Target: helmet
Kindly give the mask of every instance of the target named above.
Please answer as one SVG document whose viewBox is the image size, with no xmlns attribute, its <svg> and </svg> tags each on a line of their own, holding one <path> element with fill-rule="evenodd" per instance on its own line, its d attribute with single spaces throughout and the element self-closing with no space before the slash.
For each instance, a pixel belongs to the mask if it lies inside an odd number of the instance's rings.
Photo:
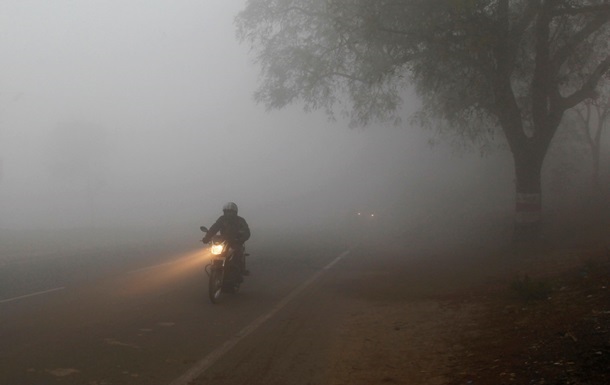
<svg viewBox="0 0 610 385">
<path fill-rule="evenodd" d="M 233 202 L 227 202 L 223 207 L 223 212 L 232 211 L 236 213 L 238 212 L 238 208 L 236 204 Z"/>
</svg>

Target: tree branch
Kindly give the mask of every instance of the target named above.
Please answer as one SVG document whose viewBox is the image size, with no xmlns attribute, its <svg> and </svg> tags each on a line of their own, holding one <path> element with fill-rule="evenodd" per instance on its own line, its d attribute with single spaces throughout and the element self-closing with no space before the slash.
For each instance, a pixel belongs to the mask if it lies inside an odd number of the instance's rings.
<svg viewBox="0 0 610 385">
<path fill-rule="evenodd" d="M 555 71 L 566 61 L 570 54 L 572 54 L 576 46 L 588 38 L 592 34 L 610 20 L 610 12 L 598 15 L 588 24 L 574 35 L 562 48 L 557 51 L 552 60 Z"/>
<path fill-rule="evenodd" d="M 607 12 L 610 11 L 610 4 L 604 4 L 600 5 L 595 5 L 579 7 L 568 7 L 555 9 L 551 13 L 552 16 L 576 15 L 587 13 Z"/>
<path fill-rule="evenodd" d="M 610 69 L 610 55 L 608 55 L 598 66 L 581 88 L 569 96 L 562 98 L 561 103 L 561 107 L 563 110 L 571 108 L 575 106 L 586 99 L 595 97 L 595 89 L 599 81 Z"/>
<path fill-rule="evenodd" d="M 327 73 L 328 74 L 321 76 L 324 77 L 328 76 L 331 77 L 338 77 L 343 78 L 348 80 L 365 84 L 368 83 L 365 79 L 361 78 L 349 74 L 338 72 L 332 71 Z"/>
<path fill-rule="evenodd" d="M 496 62 L 496 73 L 494 77 L 494 92 L 497 106 L 498 106 L 497 114 L 504 132 L 509 143 L 509 147 L 514 151 L 522 146 L 528 141 L 523 129 L 523 123 L 520 118 L 519 108 L 511 84 L 511 75 L 513 64 L 509 58 L 515 53 L 511 52 L 511 46 L 508 41 L 509 31 L 509 0 L 500 0 L 498 4 L 498 14 L 499 40 L 494 50 L 494 54 Z"/>
<path fill-rule="evenodd" d="M 513 29 L 516 41 L 520 41 L 521 38 L 524 34 L 527 29 L 531 24 L 534 20 L 541 7 L 540 0 L 531 0 L 527 2 L 527 8 L 525 9 L 523 17 L 516 23 Z"/>
<path fill-rule="evenodd" d="M 292 6 L 282 9 L 280 9 L 275 13 L 280 14 L 287 14 L 291 12 L 294 12 L 303 14 L 310 17 L 316 17 L 323 16 L 323 14 L 318 12 L 312 12 L 297 6 Z"/>
</svg>

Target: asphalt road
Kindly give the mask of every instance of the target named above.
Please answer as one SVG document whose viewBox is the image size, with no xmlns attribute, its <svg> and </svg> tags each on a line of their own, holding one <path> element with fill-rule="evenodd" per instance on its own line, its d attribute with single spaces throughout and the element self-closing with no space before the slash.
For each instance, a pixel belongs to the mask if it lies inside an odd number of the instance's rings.
<svg viewBox="0 0 610 385">
<path fill-rule="evenodd" d="M 239 293 L 225 298 L 222 304 L 212 305 L 207 298 L 207 277 L 203 269 L 210 254 L 200 248 L 172 252 L 171 247 L 157 248 L 151 246 L 118 250 L 109 253 L 103 250 L 0 266 L 0 385 L 77 384 L 81 385 L 142 384 L 185 385 L 192 380 L 204 378 L 202 370 L 227 356 L 251 331 L 271 325 L 283 308 L 305 299 L 305 287 L 318 285 L 318 278 L 337 266 L 330 266 L 345 249 L 341 245 L 315 240 L 308 242 L 287 239 L 261 240 L 250 246 L 249 268 L 252 272 Z"/>
</svg>

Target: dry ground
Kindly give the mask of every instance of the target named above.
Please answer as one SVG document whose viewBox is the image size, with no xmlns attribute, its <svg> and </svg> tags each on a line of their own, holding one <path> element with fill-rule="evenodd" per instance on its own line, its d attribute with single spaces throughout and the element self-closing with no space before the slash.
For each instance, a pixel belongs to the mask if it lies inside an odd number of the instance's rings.
<svg viewBox="0 0 610 385">
<path fill-rule="evenodd" d="M 483 385 L 521 384 L 584 385 L 610 385 L 610 251 L 608 247 L 610 239 L 602 230 L 597 236 L 578 242 L 559 242 L 561 237 L 542 245 L 520 249 L 474 248 L 472 244 L 448 249 L 397 247 L 351 259 L 324 278 L 308 304 L 304 299 L 287 307 L 284 318 L 278 317 L 262 327 L 261 336 L 255 335 L 228 355 L 239 360 L 226 360 L 229 370 L 221 364 L 194 383 L 199 384 L 273 384 L 366 385 L 370 384 Z"/>
<path fill-rule="evenodd" d="M 310 291 L 237 347 L 193 384 L 362 385 L 379 384 L 430 385 L 572 384 L 609 385 L 610 381 L 610 254 L 606 234 L 598 234 L 597 238 L 574 242 L 547 241 L 534 247 L 512 248 L 481 245 L 475 242 L 458 246 L 402 245 L 384 244 L 354 253 L 330 272 Z"/>
<path fill-rule="evenodd" d="M 339 362 L 333 364 L 332 384 L 429 384 L 434 385 L 569 384 L 610 385 L 610 251 L 602 242 L 584 244 L 574 248 L 549 246 L 512 251 L 494 255 L 483 252 L 459 257 L 462 262 L 459 266 L 448 260 L 446 253 L 428 255 L 414 263 L 393 269 L 395 276 L 386 275 L 368 297 L 368 309 L 349 319 L 344 326 L 346 330 L 336 346 L 343 353 Z M 362 287 L 372 288 L 373 278 L 369 285 L 362 281 Z"/>
<path fill-rule="evenodd" d="M 460 332 L 459 343 L 462 347 L 462 353 L 453 357 L 451 384 L 600 384 L 610 384 L 610 264 L 610 249 L 600 248 L 569 253 L 541 256 L 522 265 L 520 273 L 512 272 L 494 284 L 489 283 L 473 289 L 469 297 L 458 298 L 453 302 L 459 306 L 467 303 L 473 309 L 470 322 Z"/>
</svg>

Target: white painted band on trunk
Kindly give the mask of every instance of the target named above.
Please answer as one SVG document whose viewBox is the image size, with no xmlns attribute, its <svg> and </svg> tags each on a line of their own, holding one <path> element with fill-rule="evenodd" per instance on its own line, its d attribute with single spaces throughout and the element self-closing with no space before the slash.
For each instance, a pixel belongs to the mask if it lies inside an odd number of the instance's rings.
<svg viewBox="0 0 610 385">
<path fill-rule="evenodd" d="M 517 193 L 516 196 L 516 203 L 519 204 L 540 204 L 541 202 L 541 194 L 539 193 Z"/>
<path fill-rule="evenodd" d="M 541 222 L 541 193 L 518 193 L 516 196 L 516 213 L 515 220 L 517 224 L 529 224 Z"/>
<path fill-rule="evenodd" d="M 540 222 L 542 216 L 541 215 L 541 211 L 517 211 L 515 217 L 516 223 L 520 224 L 524 224 Z"/>
<path fill-rule="evenodd" d="M 306 288 L 315 281 L 342 258 L 350 253 L 348 249 L 342 253 L 326 266 L 311 277 L 294 290 L 286 297 L 282 300 L 268 313 L 258 318 L 235 335 L 218 348 L 210 353 L 198 362 L 183 375 L 170 383 L 170 385 L 186 385 L 201 375 L 215 363 L 220 358 L 227 353 L 241 341 L 273 316 L 287 304 L 300 294 Z"/>
</svg>

